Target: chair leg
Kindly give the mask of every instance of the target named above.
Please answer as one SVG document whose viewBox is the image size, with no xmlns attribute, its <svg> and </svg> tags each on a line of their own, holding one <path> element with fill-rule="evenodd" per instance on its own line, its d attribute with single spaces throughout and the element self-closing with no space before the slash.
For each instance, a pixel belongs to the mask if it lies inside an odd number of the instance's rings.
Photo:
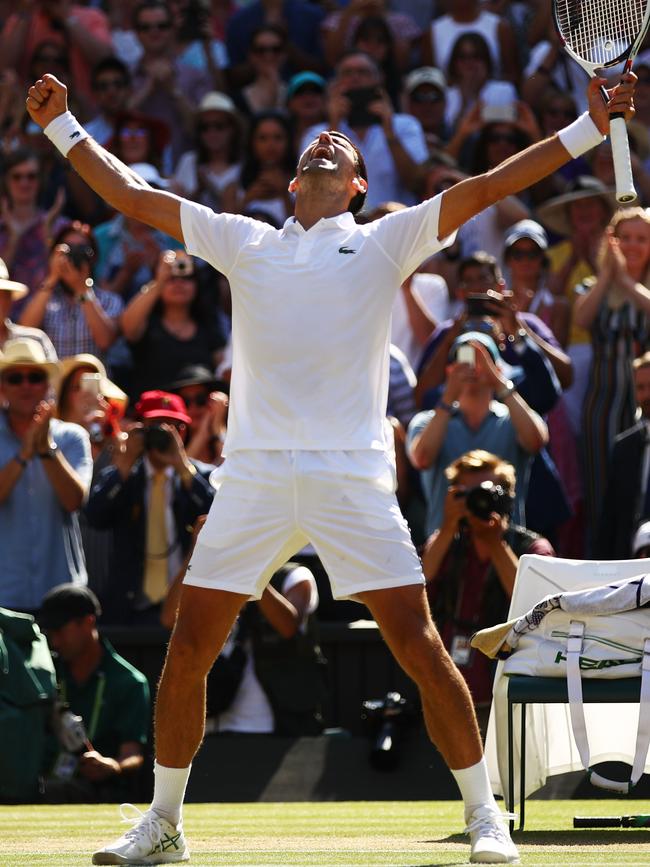
<svg viewBox="0 0 650 867">
<path fill-rule="evenodd" d="M 526 753 L 526 703 L 521 703 L 521 724 L 520 747 L 520 819 L 519 830 L 523 830 L 525 819 L 525 775 Z"/>
<path fill-rule="evenodd" d="M 507 714 L 508 718 L 507 727 L 508 751 L 508 797 L 506 807 L 507 812 L 512 812 L 514 808 L 514 766 L 513 743 L 513 705 L 509 697 L 508 700 L 508 709 Z M 514 820 L 510 820 L 509 824 L 511 834 L 514 829 Z"/>
</svg>

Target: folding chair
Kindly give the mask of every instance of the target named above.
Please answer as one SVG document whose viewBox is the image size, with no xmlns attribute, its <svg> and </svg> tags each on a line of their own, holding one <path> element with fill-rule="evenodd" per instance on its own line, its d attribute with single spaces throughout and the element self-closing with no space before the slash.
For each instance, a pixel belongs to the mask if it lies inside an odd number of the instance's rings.
<svg viewBox="0 0 650 867">
<path fill-rule="evenodd" d="M 568 713 L 567 683 L 565 678 L 505 676 L 501 661 L 497 666 L 486 746 L 486 757 L 494 792 L 504 795 L 507 810 L 512 812 L 518 799 L 520 812 L 519 830 L 523 829 L 525 818 L 525 798 L 544 784 L 549 775 L 582 769 Z M 545 596 L 561 591 L 582 589 L 619 580 L 650 571 L 650 559 L 617 561 L 580 561 L 524 555 L 520 561 L 512 597 L 508 619 L 523 615 Z M 640 677 L 608 680 L 582 679 L 584 704 L 600 703 L 596 736 L 590 738 L 591 762 L 620 761 L 632 764 L 636 735 L 637 711 L 640 689 Z M 527 761 L 535 765 L 531 780 L 527 780 L 526 771 Z M 515 723 L 516 707 L 521 715 L 519 727 Z M 616 734 L 613 744 L 611 734 L 614 730 Z M 535 706 L 527 713 L 528 704 Z"/>
</svg>

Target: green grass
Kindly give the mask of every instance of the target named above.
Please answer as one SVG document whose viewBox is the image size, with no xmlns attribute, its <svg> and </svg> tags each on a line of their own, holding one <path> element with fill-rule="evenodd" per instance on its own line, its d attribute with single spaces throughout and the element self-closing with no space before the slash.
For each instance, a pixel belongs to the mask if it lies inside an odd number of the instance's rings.
<svg viewBox="0 0 650 867">
<path fill-rule="evenodd" d="M 191 866 L 228 865 L 239 867 L 406 867 L 443 867 L 467 863 L 469 849 L 462 831 L 462 808 L 460 802 L 397 802 L 190 804 L 185 808 L 185 826 L 192 855 Z M 515 835 L 525 867 L 607 865 L 626 867 L 647 867 L 650 863 L 650 829 L 592 830 L 572 830 L 573 815 L 625 815 L 649 811 L 648 802 L 620 799 L 601 801 L 529 801 L 526 810 L 526 831 Z M 0 867 L 37 867 L 79 867 L 90 864 L 90 853 L 123 832 L 116 806 L 0 806 Z"/>
</svg>

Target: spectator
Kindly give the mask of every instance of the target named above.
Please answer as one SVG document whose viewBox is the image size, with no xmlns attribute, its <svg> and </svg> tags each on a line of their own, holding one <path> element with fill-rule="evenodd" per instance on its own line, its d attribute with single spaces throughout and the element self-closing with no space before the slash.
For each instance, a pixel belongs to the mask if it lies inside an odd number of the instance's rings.
<svg viewBox="0 0 650 867">
<path fill-rule="evenodd" d="M 454 341 L 450 354 L 451 361 L 442 396 L 435 409 L 415 416 L 409 427 L 409 455 L 413 464 L 421 473 L 427 508 L 426 533 L 430 533 L 441 526 L 447 483 L 442 470 L 461 455 L 476 448 L 483 448 L 509 461 L 515 467 L 518 481 L 513 515 L 515 520 L 523 524 L 528 472 L 532 455 L 540 451 L 547 441 L 547 428 L 540 416 L 532 410 L 502 373 L 497 346 L 489 335 L 479 332 L 465 332 Z M 474 364 L 459 362 L 457 354 L 462 346 L 474 348 Z"/>
<path fill-rule="evenodd" d="M 45 359 L 53 362 L 57 362 L 57 355 L 50 339 L 41 329 L 31 328 L 15 324 L 9 317 L 10 309 L 15 302 L 25 297 L 28 293 L 28 287 L 23 284 L 8 279 L 9 275 L 4 261 L 0 258 L 0 352 L 8 340 L 27 338 L 37 341 L 42 347 Z"/>
<path fill-rule="evenodd" d="M 615 437 L 607 467 L 607 482 L 600 510 L 599 528 L 594 541 L 594 556 L 600 559 L 624 559 L 638 556 L 638 540 L 633 538 L 635 528 L 643 525 L 647 531 L 650 518 L 650 465 L 647 459 L 650 436 L 650 353 L 646 352 L 632 362 L 637 413 L 635 423 Z"/>
<path fill-rule="evenodd" d="M 89 588 L 65 583 L 51 589 L 44 598 L 38 616 L 39 625 L 46 634 L 54 655 L 59 694 L 71 711 L 82 718 L 87 741 L 79 757 L 62 748 L 46 781 L 43 799 L 46 803 L 91 803 L 121 800 L 137 791 L 134 784 L 144 763 L 144 748 L 147 742 L 150 722 L 150 700 L 148 683 L 145 676 L 115 652 L 110 643 L 98 634 L 97 619 L 101 613 L 99 601 Z"/>
<path fill-rule="evenodd" d="M 220 91 L 224 89 L 224 78 L 223 71 L 228 65 L 228 57 L 225 43 L 213 34 L 210 19 L 210 0 L 170 0 L 170 7 L 173 17 L 179 62 L 183 65 L 200 70 L 210 75 L 212 88 Z"/>
<path fill-rule="evenodd" d="M 87 131 L 101 145 L 106 146 L 113 135 L 118 117 L 126 111 L 131 91 L 131 79 L 128 67 L 118 58 L 110 56 L 102 60 L 93 67 L 92 74 L 92 89 L 97 110 L 97 114 L 86 124 Z M 133 162 L 146 161 L 141 158 Z"/>
<path fill-rule="evenodd" d="M 447 85 L 444 75 L 437 69 L 433 67 L 421 67 L 409 73 L 405 79 L 403 89 L 403 103 L 405 112 L 416 118 L 421 123 L 430 156 L 438 153 L 450 137 L 445 117 Z"/>
<path fill-rule="evenodd" d="M 394 109 L 398 110 L 401 87 L 400 56 L 398 45 L 398 40 L 403 43 L 403 37 L 395 37 L 389 25 L 384 17 L 379 15 L 365 17 L 360 20 L 353 34 L 352 41 L 352 50 L 363 52 L 373 58 L 380 70 L 383 82 Z"/>
<path fill-rule="evenodd" d="M 152 165 L 160 172 L 163 166 L 171 162 L 171 156 L 168 149 L 170 138 L 170 128 L 168 124 L 147 114 L 131 110 L 121 111 L 116 117 L 112 137 L 106 147 L 127 165 L 144 163 Z"/>
<path fill-rule="evenodd" d="M 512 464 L 482 449 L 476 449 L 459 456 L 444 471 L 449 484 L 445 498 L 442 524 L 427 541 L 422 558 L 431 610 L 444 643 L 468 684 L 477 712 L 481 730 L 484 737 L 492 695 L 492 673 L 488 658 L 470 649 L 470 638 L 474 632 L 506 620 L 520 556 L 526 554 L 555 556 L 549 541 L 510 520 L 516 486 L 515 470 Z"/>
<path fill-rule="evenodd" d="M 248 64 L 253 74 L 252 81 L 237 91 L 236 99 L 238 108 L 244 113 L 249 116 L 268 111 L 279 111 L 283 109 L 286 101 L 286 85 L 282 77 L 282 71 L 287 59 L 287 38 L 285 30 L 280 26 L 272 24 L 264 24 L 253 32 L 248 50 Z"/>
<path fill-rule="evenodd" d="M 0 67 L 17 69 L 22 78 L 26 80 L 33 55 L 38 45 L 46 40 L 54 42 L 61 46 L 69 60 L 69 66 L 76 90 L 88 101 L 92 103 L 91 76 L 92 66 L 112 52 L 111 38 L 108 20 L 102 11 L 64 0 L 42 0 L 37 4 L 22 0 L 18 9 L 7 18 L 0 34 Z"/>
<path fill-rule="evenodd" d="M 479 100 L 484 87 L 493 80 L 494 65 L 487 41 L 479 32 L 467 32 L 458 37 L 452 47 L 446 75 L 449 86 L 446 93 L 446 107 L 445 116 L 449 129 L 453 132 L 461 121 Z"/>
<path fill-rule="evenodd" d="M 133 94 L 130 107 L 166 123 L 171 133 L 171 158 L 173 166 L 192 143 L 194 111 L 201 98 L 214 87 L 210 74 L 183 64 L 177 57 L 172 15 L 167 4 L 158 0 L 144 0 L 135 9 L 133 17 L 134 28 L 142 46 L 143 54 L 132 71 L 133 79 Z M 167 172 L 171 166 L 162 166 Z"/>
<path fill-rule="evenodd" d="M 129 303 L 123 313 L 121 322 L 124 335 L 131 346 L 134 360 L 133 392 L 137 394 L 174 381 L 183 367 L 188 364 L 201 364 L 212 370 L 217 366 L 224 341 L 215 318 L 211 320 L 202 314 L 201 300 L 198 294 L 197 279 L 193 260 L 185 252 L 169 250 L 160 255 L 154 279 L 143 287 Z"/>
<path fill-rule="evenodd" d="M 226 428 L 228 403 L 228 396 L 225 392 L 223 383 L 217 380 L 207 367 L 197 364 L 191 364 L 181 369 L 176 380 L 169 385 L 169 390 L 179 395 L 183 400 L 191 420 L 186 447 L 188 456 L 209 464 L 219 465 L 223 462 L 222 451 Z"/>
<path fill-rule="evenodd" d="M 64 201 L 62 189 L 49 211 L 43 210 L 38 204 L 39 190 L 44 179 L 41 169 L 40 160 L 35 152 L 25 148 L 21 148 L 6 156 L 3 166 L 3 185 L 0 215 L 0 253 L 13 279 L 28 286 L 31 294 L 39 286 L 46 274 L 50 239 L 66 222 L 59 215 Z M 23 297 L 12 313 L 17 317 L 25 302 Z"/>
<path fill-rule="evenodd" d="M 217 212 L 222 210 L 222 195 L 225 188 L 239 179 L 242 132 L 242 125 L 240 117 L 231 98 L 224 93 L 210 92 L 201 100 L 195 116 L 195 134 L 194 147 L 180 158 L 172 179 L 172 184 L 179 194 L 206 205 Z"/>
<path fill-rule="evenodd" d="M 596 179 L 588 176 L 580 176 L 570 184 L 565 193 L 550 200 L 536 210 L 540 222 L 557 235 L 566 239 L 550 247 L 547 254 L 550 262 L 549 287 L 554 294 L 567 297 L 573 309 L 575 298 L 574 288 L 595 272 L 596 255 L 604 231 L 615 205 L 614 195 Z M 567 350 L 572 361 L 575 380 L 566 393 L 567 408 L 574 433 L 579 436 L 581 429 L 581 413 L 591 360 L 590 334 L 573 320 Z"/>
<path fill-rule="evenodd" d="M 9 68 L 0 71 L 0 154 L 4 155 L 14 150 L 22 144 L 24 137 L 23 128 L 26 117 L 25 108 L 20 97 L 22 86 L 14 69 Z"/>
<path fill-rule="evenodd" d="M 370 209 L 386 201 L 396 201 L 411 204 L 415 202 L 413 190 L 419 179 L 419 166 L 427 157 L 426 144 L 421 126 L 415 118 L 405 114 L 394 113 L 383 84 L 379 67 L 371 57 L 361 52 L 351 52 L 340 60 L 329 92 L 328 119 L 330 128 L 341 130 L 363 151 L 369 177 L 369 189 L 366 205 Z M 347 94 L 360 89 L 373 88 L 375 93 L 369 102 L 359 107 Z M 302 149 L 306 148 L 322 128 L 314 126 L 303 137 Z"/>
<path fill-rule="evenodd" d="M 480 0 L 455 0 L 449 12 L 434 19 L 423 43 L 423 53 L 425 62 L 440 68 L 443 72 L 447 71 L 452 49 L 458 37 L 467 33 L 478 33 L 483 36 L 488 45 L 495 76 L 516 83 L 519 79 L 519 70 L 517 46 L 512 27 L 503 17 L 481 8 Z"/>
<path fill-rule="evenodd" d="M 584 282 L 579 288 L 574 310 L 575 323 L 590 331 L 593 352 L 582 411 L 581 438 L 586 508 L 591 545 L 594 541 L 606 482 L 607 466 L 615 436 L 630 427 L 634 422 L 636 406 L 631 360 L 634 356 L 647 350 L 650 344 L 650 292 L 648 288 L 650 271 L 650 215 L 641 207 L 619 210 L 609 223 L 595 278 Z"/>
<path fill-rule="evenodd" d="M 317 642 L 316 615 L 319 599 L 315 578 L 306 566 L 290 562 L 275 573 L 259 599 L 244 608 L 226 641 L 221 663 L 218 659 L 207 681 L 207 731 L 268 734 L 283 736 L 312 736 L 322 733 L 325 695 L 324 660 Z M 182 573 L 179 573 L 164 604 L 160 620 L 170 629 L 174 623 L 182 585 Z M 225 688 L 220 673 L 225 664 L 231 675 L 235 665 L 239 670 L 239 681 Z"/>
<path fill-rule="evenodd" d="M 254 211 L 262 211 L 269 215 L 277 226 L 281 226 L 292 212 L 292 202 L 288 188 L 295 166 L 290 127 L 285 116 L 276 112 L 265 112 L 255 116 L 251 122 L 247 144 L 243 157 L 239 182 L 230 184 L 223 192 L 223 210 L 232 213 L 250 213 Z"/>
<path fill-rule="evenodd" d="M 320 34 L 320 25 L 326 13 L 318 5 L 302 0 L 284 0 L 280 3 L 275 0 L 253 0 L 235 11 L 227 23 L 226 43 L 230 64 L 231 83 L 238 86 L 250 80 L 251 70 L 246 61 L 253 34 L 257 28 L 267 24 L 272 24 L 282 27 L 287 35 L 288 67 L 287 72 L 292 75 L 302 70 L 312 70 L 324 72 Z"/>
<path fill-rule="evenodd" d="M 352 48 L 367 51 L 366 47 L 354 44 L 359 32 L 366 33 L 366 22 L 373 21 L 371 26 L 375 33 L 376 22 L 381 21 L 383 34 L 390 37 L 391 44 L 392 66 L 395 71 L 403 71 L 409 67 L 412 47 L 421 35 L 421 30 L 410 15 L 400 10 L 388 9 L 385 0 L 353 0 L 341 9 L 330 13 L 323 23 L 322 29 L 325 55 L 329 65 L 334 67 L 344 54 Z M 371 43 L 366 45 L 373 50 L 372 38 Z M 380 65 L 382 58 L 376 57 Z"/>
<path fill-rule="evenodd" d="M 114 545 L 109 559 L 113 578 L 102 601 L 105 623 L 158 623 L 161 603 L 190 546 L 192 527 L 198 516 L 208 511 L 214 493 L 207 479 L 213 467 L 188 458 L 183 444 L 190 418 L 181 399 L 177 395 L 160 391 L 148 391 L 141 395 L 136 410 L 141 421 L 132 427 L 112 455 L 110 465 L 100 471 L 94 483 L 84 512 L 91 527 L 101 528 L 113 527 Z"/>
<path fill-rule="evenodd" d="M 322 124 L 326 122 L 326 101 L 325 96 L 327 83 L 324 78 L 315 72 L 303 71 L 293 76 L 287 84 L 286 101 L 286 108 L 293 133 L 292 137 L 293 147 L 296 153 L 308 128 L 316 124 Z"/>
<path fill-rule="evenodd" d="M 61 420 L 78 424 L 89 432 L 94 460 L 110 440 L 118 436 L 120 432 L 119 419 L 123 417 L 128 403 L 128 396 L 107 378 L 105 367 L 99 359 L 89 354 L 81 354 L 64 358 L 60 364 L 59 378 L 57 392 L 57 414 Z M 93 379 L 84 378 L 84 374 L 94 374 Z"/>
<path fill-rule="evenodd" d="M 119 315 L 122 309 L 121 299 L 112 292 L 94 286 L 92 274 L 97 248 L 92 232 L 87 225 L 75 222 L 63 227 L 53 239 L 47 276 L 25 307 L 20 318 L 21 325 L 42 328 L 51 339 L 60 358 L 85 352 L 102 358 L 117 336 Z"/>
<path fill-rule="evenodd" d="M 64 582 L 87 583 L 77 515 L 88 490 L 92 469 L 88 436 L 80 427 L 54 419 L 54 406 L 46 401 L 51 382 L 58 372 L 58 364 L 47 361 L 40 344 L 28 338 L 7 341 L 0 359 L 0 384 L 5 406 L 0 412 L 0 549 L 3 553 L 3 565 L 0 580 L 0 600 L 3 607 L 32 612 L 37 610 L 45 593 L 56 584 Z"/>
</svg>

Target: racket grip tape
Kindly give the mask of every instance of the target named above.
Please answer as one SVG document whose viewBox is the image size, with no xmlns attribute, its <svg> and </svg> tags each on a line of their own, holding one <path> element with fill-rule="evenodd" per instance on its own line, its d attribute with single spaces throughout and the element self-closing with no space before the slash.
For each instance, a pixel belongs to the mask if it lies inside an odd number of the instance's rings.
<svg viewBox="0 0 650 867">
<path fill-rule="evenodd" d="M 610 114 L 610 137 L 614 167 L 616 187 L 616 199 L 621 204 L 626 204 L 635 200 L 637 196 L 634 186 L 630 157 L 629 145 L 625 121 L 622 113 Z"/>
</svg>

